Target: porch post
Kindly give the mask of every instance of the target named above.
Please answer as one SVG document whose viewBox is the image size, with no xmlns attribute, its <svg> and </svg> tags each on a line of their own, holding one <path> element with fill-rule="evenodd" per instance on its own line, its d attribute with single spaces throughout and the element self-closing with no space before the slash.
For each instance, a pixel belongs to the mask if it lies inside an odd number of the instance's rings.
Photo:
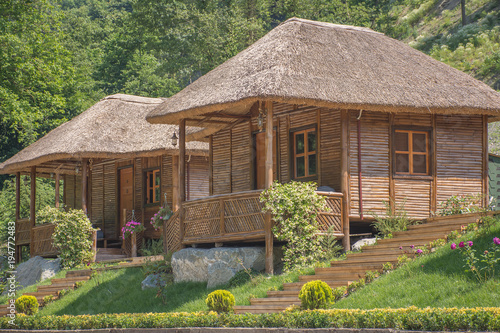
<svg viewBox="0 0 500 333">
<path fill-rule="evenodd" d="M 59 208 L 60 206 L 60 174 L 58 173 L 56 173 L 55 178 L 55 208 Z"/>
<path fill-rule="evenodd" d="M 179 150 L 178 173 L 178 182 L 179 186 L 178 193 L 178 198 L 177 202 L 179 207 L 180 233 L 181 244 L 184 238 L 184 216 L 183 203 L 185 200 L 185 138 L 186 132 L 185 123 L 185 119 L 181 119 L 179 123 Z"/>
<path fill-rule="evenodd" d="M 30 198 L 30 257 L 32 257 L 34 253 L 34 234 L 33 229 L 35 226 L 35 214 L 36 208 L 35 210 L 36 198 L 36 166 L 32 166 L 30 175 L 31 179 L 31 183 L 30 185 L 31 189 Z"/>
<path fill-rule="evenodd" d="M 344 236 L 342 240 L 342 244 L 345 251 L 350 250 L 350 243 L 349 216 L 350 203 L 349 190 L 349 115 L 348 111 L 341 111 L 341 191 L 343 195 L 342 206 L 342 228 Z"/>
<path fill-rule="evenodd" d="M 82 176 L 81 193 L 82 205 L 82 209 L 85 214 L 87 214 L 87 169 L 88 159 L 82 159 Z"/>
<path fill-rule="evenodd" d="M 179 209 L 179 171 L 178 173 L 179 167 L 179 156 L 172 156 L 172 170 L 175 170 L 172 174 L 172 189 L 173 193 L 172 198 L 172 211 L 174 212 Z"/>
<path fill-rule="evenodd" d="M 266 120 L 265 150 L 266 155 L 265 166 L 265 189 L 272 187 L 273 177 L 273 106 L 271 101 L 264 102 L 267 113 Z M 264 229 L 265 233 L 265 268 L 267 274 L 273 274 L 273 243 L 272 224 L 271 213 L 268 211 L 265 215 L 265 225 Z"/>
<path fill-rule="evenodd" d="M 15 211 L 15 215 L 16 223 L 19 219 L 20 221 L 20 180 L 21 182 L 20 176 L 20 172 L 16 172 L 16 185 L 15 200 L 16 200 L 15 204 L 16 204 Z"/>
</svg>

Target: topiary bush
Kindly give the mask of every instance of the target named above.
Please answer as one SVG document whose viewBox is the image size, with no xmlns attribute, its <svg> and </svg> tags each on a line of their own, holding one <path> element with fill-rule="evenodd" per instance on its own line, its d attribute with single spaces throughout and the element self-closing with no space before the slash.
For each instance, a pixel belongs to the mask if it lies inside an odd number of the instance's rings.
<svg viewBox="0 0 500 333">
<path fill-rule="evenodd" d="M 39 304 L 35 296 L 22 296 L 15 300 L 15 306 L 16 310 L 18 313 L 22 313 L 28 315 L 32 315 L 37 313 L 39 308 Z"/>
<path fill-rule="evenodd" d="M 90 262 L 94 255 L 92 248 L 92 233 L 97 230 L 93 228 L 90 221 L 82 210 L 71 209 L 69 212 L 60 212 L 60 217 L 58 221 L 56 221 L 56 226 L 53 235 L 52 235 L 54 247 L 60 251 L 59 257 L 60 256 L 63 266 L 67 268 L 71 268 Z"/>
<path fill-rule="evenodd" d="M 215 290 L 214 292 L 210 293 L 205 301 L 210 311 L 223 312 L 231 312 L 235 304 L 235 299 L 232 293 L 228 291 L 224 290 Z"/>
<path fill-rule="evenodd" d="M 302 308 L 311 310 L 314 309 L 327 308 L 334 303 L 334 296 L 332 290 L 328 284 L 320 280 L 315 280 L 304 284 L 299 293 L 299 298 L 301 301 Z"/>
</svg>

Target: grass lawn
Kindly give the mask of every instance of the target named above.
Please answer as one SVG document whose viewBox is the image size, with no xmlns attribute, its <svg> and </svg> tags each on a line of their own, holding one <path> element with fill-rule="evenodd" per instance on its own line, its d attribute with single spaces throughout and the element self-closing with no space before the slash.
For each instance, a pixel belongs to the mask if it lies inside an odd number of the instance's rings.
<svg viewBox="0 0 500 333">
<path fill-rule="evenodd" d="M 471 273 L 465 272 L 463 257 L 459 250 L 451 251 L 449 243 L 433 253 L 420 257 L 404 266 L 385 275 L 346 298 L 334 304 L 333 308 L 357 308 L 362 309 L 385 308 L 399 308 L 413 305 L 420 308 L 427 307 L 500 307 L 500 262 L 496 267 L 496 278 L 490 280 L 485 283 L 479 283 Z M 493 244 L 493 237 L 500 237 L 500 226 L 498 222 L 490 231 L 481 236 L 477 231 L 464 235 L 456 242 L 472 240 L 476 249 L 476 255 L 480 255 Z"/>
<path fill-rule="evenodd" d="M 265 297 L 267 290 L 274 288 L 278 289 L 286 282 L 298 281 L 298 275 L 313 274 L 313 269 L 300 270 L 277 276 L 260 275 L 248 282 L 239 286 L 230 288 L 226 286 L 210 289 L 206 289 L 206 283 L 185 282 L 173 284 L 167 290 L 166 304 L 163 304 L 161 298 L 156 297 L 157 289 L 141 290 L 141 282 L 144 278 L 141 268 L 127 268 L 118 270 L 113 270 L 102 272 L 76 290 L 66 295 L 59 300 L 49 304 L 40 311 L 40 315 L 68 315 L 110 313 L 182 312 L 203 311 L 207 310 L 205 300 L 208 294 L 217 289 L 227 289 L 235 295 L 237 305 L 249 305 L 249 297 Z"/>
</svg>

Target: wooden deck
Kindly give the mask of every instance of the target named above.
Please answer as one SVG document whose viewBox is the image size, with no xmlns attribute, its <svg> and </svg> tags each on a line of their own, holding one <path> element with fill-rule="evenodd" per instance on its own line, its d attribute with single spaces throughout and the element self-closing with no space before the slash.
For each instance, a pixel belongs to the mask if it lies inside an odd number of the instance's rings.
<svg viewBox="0 0 500 333">
<path fill-rule="evenodd" d="M 184 202 L 182 206 L 184 211 L 182 224 L 179 212 L 177 212 L 166 222 L 165 239 L 167 239 L 167 248 L 171 251 L 175 251 L 186 245 L 210 243 L 264 241 L 265 237 L 264 226 L 265 213 L 262 212 L 263 205 L 259 199 L 262 189 L 243 192 L 219 195 Z M 336 236 L 340 238 L 344 236 L 342 228 L 342 201 L 343 197 L 341 193 L 325 192 L 317 192 L 318 194 L 326 196 L 328 211 L 319 212 L 318 219 L 321 232 L 333 231 Z M 184 235 L 181 241 L 179 235 Z M 182 226 L 184 233 L 180 232 Z"/>
</svg>

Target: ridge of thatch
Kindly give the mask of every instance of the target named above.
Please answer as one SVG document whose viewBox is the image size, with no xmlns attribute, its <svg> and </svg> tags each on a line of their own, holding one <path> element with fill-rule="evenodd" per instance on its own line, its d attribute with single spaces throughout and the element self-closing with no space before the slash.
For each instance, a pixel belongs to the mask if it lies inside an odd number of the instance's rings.
<svg viewBox="0 0 500 333">
<path fill-rule="evenodd" d="M 199 122 L 202 114 L 247 114 L 251 106 L 257 101 L 272 101 L 301 105 L 305 104 L 338 109 L 359 109 L 390 112 L 408 112 L 462 114 L 479 114 L 498 116 L 500 111 L 500 95 L 488 86 L 466 74 L 432 58 L 401 42 L 369 29 L 291 18 L 272 30 L 252 45 L 195 81 L 180 92 L 166 100 L 146 117 L 152 123 L 177 123 L 180 118 L 186 118 L 188 126 Z"/>
<path fill-rule="evenodd" d="M 147 122 L 145 116 L 166 99 L 150 98 L 120 94 L 116 94 L 104 98 L 82 113 L 71 120 L 59 126 L 37 141 L 4 162 L 0 164 L 0 174 L 20 171 L 28 167 L 51 161 L 64 159 L 99 158 L 129 158 L 147 156 L 157 156 L 165 153 L 178 154 L 178 147 L 172 146 L 171 139 L 174 131 L 178 132 L 178 127 L 174 125 L 155 125 Z M 201 142 L 187 142 L 186 147 L 187 151 L 192 154 L 204 155 L 208 154 L 208 144 Z M 188 128 L 187 133 L 195 133 L 199 128 Z"/>
</svg>

